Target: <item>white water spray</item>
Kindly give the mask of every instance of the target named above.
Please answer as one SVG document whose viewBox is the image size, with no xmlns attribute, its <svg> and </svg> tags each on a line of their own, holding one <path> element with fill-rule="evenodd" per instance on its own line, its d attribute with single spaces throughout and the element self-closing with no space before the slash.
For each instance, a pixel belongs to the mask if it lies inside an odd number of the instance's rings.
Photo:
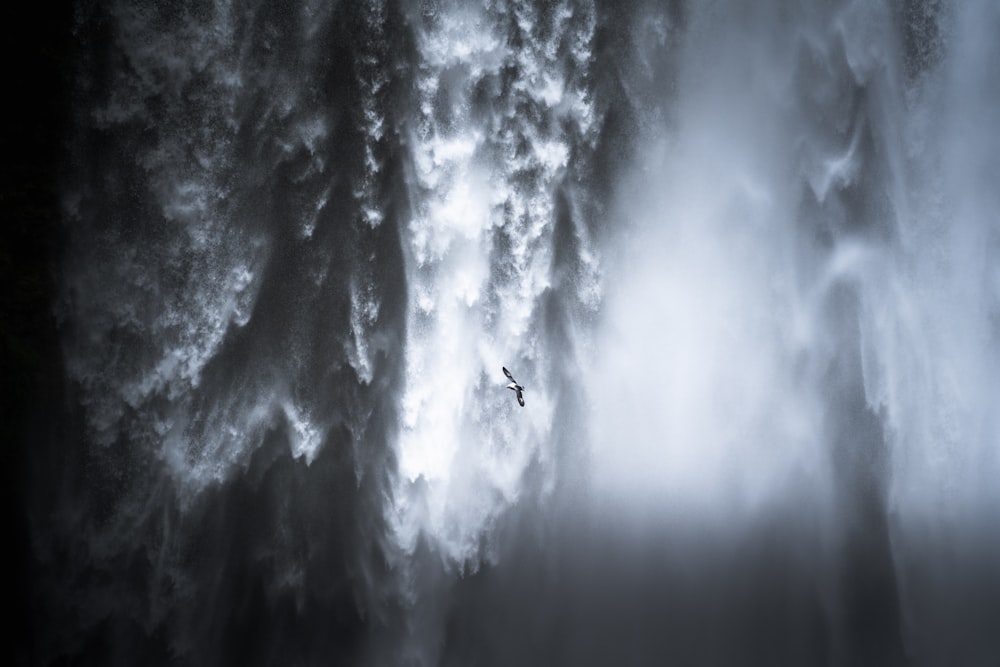
<svg viewBox="0 0 1000 667">
<path fill-rule="evenodd" d="M 413 129 L 415 214 L 405 240 L 410 290 L 406 389 L 399 445 L 402 488 L 397 492 L 397 532 L 402 545 L 411 550 L 419 534 L 427 534 L 448 558 L 474 566 L 490 524 L 517 499 L 524 469 L 533 458 L 547 459 L 552 425 L 552 401 L 544 385 L 546 355 L 538 322 L 540 298 L 550 286 L 555 189 L 567 165 L 569 136 L 555 123 L 564 123 L 575 132 L 587 133 L 591 116 L 580 74 L 569 80 L 562 67 L 567 58 L 585 67 L 592 24 L 589 8 L 560 4 L 547 18 L 526 4 L 512 3 L 476 11 L 464 9 L 428 18 L 419 34 L 421 51 L 420 110 Z M 505 391 L 501 367 L 506 364 L 524 378 L 529 409 L 520 410 Z M 408 488 L 419 479 L 424 484 L 415 496 Z M 526 46 L 516 49 L 510 42 L 518 34 Z M 548 42 L 534 37 L 548 29 Z M 492 98 L 504 88 L 510 89 L 500 100 Z M 476 98 L 489 90 L 488 102 Z"/>
</svg>

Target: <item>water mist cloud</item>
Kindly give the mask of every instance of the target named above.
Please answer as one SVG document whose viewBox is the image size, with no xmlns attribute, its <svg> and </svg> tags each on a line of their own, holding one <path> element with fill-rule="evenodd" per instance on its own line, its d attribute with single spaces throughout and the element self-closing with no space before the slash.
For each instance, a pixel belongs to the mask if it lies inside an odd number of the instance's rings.
<svg viewBox="0 0 1000 667">
<path fill-rule="evenodd" d="M 648 146 L 618 202 L 618 213 L 630 230 L 609 288 L 592 391 L 595 482 L 627 505 L 652 503 L 666 514 L 724 515 L 809 488 L 820 495 L 828 475 L 823 451 L 823 414 L 819 387 L 810 384 L 807 355 L 818 345 L 814 308 L 798 273 L 792 240 L 796 223 L 795 138 L 785 135 L 790 124 L 787 54 L 769 52 L 759 35 L 738 36 L 738 21 L 698 34 L 682 53 L 689 63 L 676 97 L 675 127 L 647 128 Z"/>
</svg>

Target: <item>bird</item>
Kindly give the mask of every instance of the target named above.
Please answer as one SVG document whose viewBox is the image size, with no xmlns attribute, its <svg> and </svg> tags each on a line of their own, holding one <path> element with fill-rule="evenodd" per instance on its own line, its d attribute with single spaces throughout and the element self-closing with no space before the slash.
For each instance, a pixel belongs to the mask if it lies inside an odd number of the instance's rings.
<svg viewBox="0 0 1000 667">
<path fill-rule="evenodd" d="M 503 372 L 507 378 L 512 381 L 505 387 L 514 391 L 519 405 L 523 407 L 525 405 L 523 395 L 524 387 L 516 382 L 510 371 L 506 367 L 502 367 Z"/>
</svg>

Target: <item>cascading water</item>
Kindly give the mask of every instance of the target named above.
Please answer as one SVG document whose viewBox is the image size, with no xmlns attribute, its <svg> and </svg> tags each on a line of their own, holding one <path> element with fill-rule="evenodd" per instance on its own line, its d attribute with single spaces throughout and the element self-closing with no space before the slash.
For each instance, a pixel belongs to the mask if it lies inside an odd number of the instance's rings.
<svg viewBox="0 0 1000 667">
<path fill-rule="evenodd" d="M 545 384 L 544 332 L 538 324 L 539 301 L 551 283 L 554 222 L 553 192 L 567 171 L 571 142 L 586 137 L 592 113 L 582 84 L 593 17 L 591 8 L 555 4 L 542 10 L 528 6 L 488 7 L 479 12 L 463 9 L 430 15 L 418 31 L 421 67 L 416 81 L 419 111 L 412 123 L 414 216 L 403 232 L 410 294 L 407 327 L 407 373 L 399 447 L 401 483 L 398 530 L 409 550 L 423 531 L 437 537 L 447 555 L 460 561 L 477 558 L 477 542 L 485 525 L 517 497 L 524 469 L 531 457 L 550 458 L 545 443 L 551 438 L 552 405 Z M 532 411 L 516 413 L 510 396 L 495 390 L 502 364 L 515 365 L 531 385 Z M 420 478 L 427 485 L 412 508 L 404 488 Z"/>
<path fill-rule="evenodd" d="M 215 3 L 77 5 L 72 119 L 61 183 L 67 242 L 55 302 L 68 379 L 57 448 L 32 454 L 25 505 L 32 533 L 33 634 L 25 640 L 30 662 L 393 664 L 859 664 L 985 664 L 1000 654 L 992 622 L 1000 613 L 1000 240 L 1000 7 L 990 2 L 636 2 L 294 2 L 245 6 Z M 526 386 L 523 409 L 506 388 L 503 365 Z"/>
</svg>

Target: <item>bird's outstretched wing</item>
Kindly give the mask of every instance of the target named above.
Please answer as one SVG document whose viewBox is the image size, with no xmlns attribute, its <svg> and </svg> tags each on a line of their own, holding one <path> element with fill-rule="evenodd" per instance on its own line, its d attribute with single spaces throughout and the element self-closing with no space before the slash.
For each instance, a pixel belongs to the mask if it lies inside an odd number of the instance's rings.
<svg viewBox="0 0 1000 667">
<path fill-rule="evenodd" d="M 525 404 L 521 390 L 518 390 L 516 393 L 517 401 L 522 408 Z"/>
<path fill-rule="evenodd" d="M 510 372 L 509 370 L 504 367 L 502 367 L 502 369 L 506 377 L 512 381 L 514 381 L 514 378 Z"/>
</svg>

